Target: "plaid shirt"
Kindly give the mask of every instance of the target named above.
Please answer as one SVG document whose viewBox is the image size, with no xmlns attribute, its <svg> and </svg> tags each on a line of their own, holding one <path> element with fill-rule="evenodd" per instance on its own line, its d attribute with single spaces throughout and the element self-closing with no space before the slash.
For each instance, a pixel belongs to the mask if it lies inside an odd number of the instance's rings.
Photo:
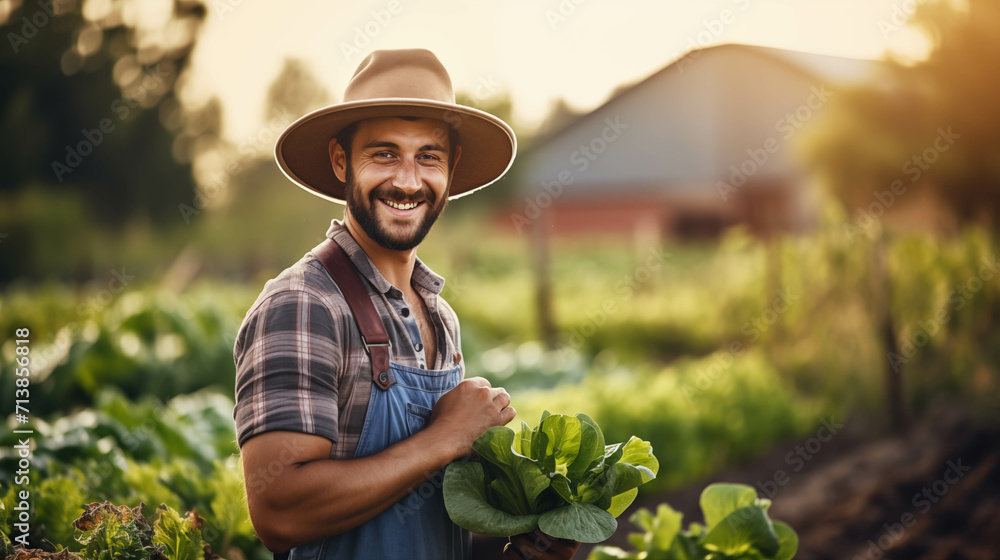
<svg viewBox="0 0 1000 560">
<path fill-rule="evenodd" d="M 234 416 L 239 446 L 255 435 L 272 430 L 292 431 L 323 436 L 334 442 L 330 458 L 353 458 L 363 427 L 373 384 L 370 362 L 346 300 L 321 263 L 309 253 L 267 283 L 242 322 L 234 347 L 236 376 Z M 402 292 L 386 280 L 340 221 L 333 220 L 327 233 L 347 254 L 366 280 L 364 284 L 386 328 L 392 347 L 391 359 L 399 364 L 428 370 L 416 320 L 404 300 Z M 437 339 L 436 362 L 431 369 L 446 369 L 459 365 L 465 371 L 460 349 L 459 323 L 453 309 L 439 296 L 445 281 L 417 259 L 410 282 L 425 302 Z"/>
</svg>

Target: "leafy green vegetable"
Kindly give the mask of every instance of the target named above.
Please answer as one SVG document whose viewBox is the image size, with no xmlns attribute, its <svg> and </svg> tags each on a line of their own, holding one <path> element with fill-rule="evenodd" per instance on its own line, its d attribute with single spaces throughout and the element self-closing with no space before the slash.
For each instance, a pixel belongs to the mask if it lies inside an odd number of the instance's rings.
<svg viewBox="0 0 1000 560">
<path fill-rule="evenodd" d="M 753 487 L 737 484 L 711 484 L 703 492 L 699 502 L 707 525 L 692 523 L 687 531 L 681 531 L 682 514 L 663 504 L 659 505 L 655 516 L 646 509 L 641 509 L 629 519 L 646 532 L 630 534 L 629 541 L 637 551 L 629 552 L 613 547 L 598 547 L 591 553 L 589 560 L 661 558 L 667 560 L 707 560 L 711 558 L 792 560 L 798 547 L 798 536 L 787 524 L 771 521 L 766 514 L 770 500 L 758 499 Z"/>
<path fill-rule="evenodd" d="M 125 506 L 116 506 L 107 501 L 103 503 L 94 502 L 88 505 L 84 513 L 72 523 L 76 531 L 75 539 L 84 546 L 81 556 L 93 560 L 163 560 L 162 549 L 152 543 L 153 530 L 141 512 L 144 503 L 132 509 Z"/>
<path fill-rule="evenodd" d="M 575 416 L 553 415 L 545 410 L 538 425 L 533 429 L 523 422 L 519 434 L 506 427 L 493 427 L 473 443 L 479 460 L 454 462 L 447 467 L 443 483 L 445 504 L 449 514 L 455 523 L 471 531 L 488 536 L 509 536 L 539 529 L 550 536 L 592 543 L 606 540 L 618 528 L 616 519 L 636 497 L 638 486 L 654 479 L 659 466 L 649 443 L 635 437 L 624 443 L 607 445 L 602 431 L 593 419 L 582 413 Z"/>
<path fill-rule="evenodd" d="M 75 539 L 84 546 L 79 556 L 86 560 L 215 560 L 219 558 L 204 541 L 201 532 L 204 522 L 193 510 L 182 516 L 170 506 L 162 505 L 157 509 L 158 518 L 152 527 L 142 513 L 144 503 L 134 508 L 116 506 L 106 500 L 103 504 L 95 502 L 85 506 L 85 512 L 72 523 L 76 530 Z"/>
<path fill-rule="evenodd" d="M 158 518 L 154 525 L 153 543 L 161 547 L 165 556 L 169 560 L 199 560 L 203 558 L 205 551 L 205 544 L 202 538 L 201 531 L 203 520 L 193 511 L 189 511 L 183 516 L 179 515 L 177 511 L 165 505 L 161 505 L 158 509 Z"/>
</svg>

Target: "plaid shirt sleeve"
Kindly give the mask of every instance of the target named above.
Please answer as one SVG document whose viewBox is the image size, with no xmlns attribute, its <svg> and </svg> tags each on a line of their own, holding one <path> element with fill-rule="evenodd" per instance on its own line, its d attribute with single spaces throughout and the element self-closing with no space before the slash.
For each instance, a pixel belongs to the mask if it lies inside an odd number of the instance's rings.
<svg viewBox="0 0 1000 560">
<path fill-rule="evenodd" d="M 317 294 L 306 289 L 273 291 L 249 311 L 240 329 L 234 348 L 234 358 L 236 365 L 236 405 L 234 409 L 238 445 L 242 446 L 250 438 L 266 431 L 281 430 L 318 435 L 336 442 L 338 438 L 338 374 L 342 365 L 342 353 L 337 324 L 329 308 Z"/>
</svg>

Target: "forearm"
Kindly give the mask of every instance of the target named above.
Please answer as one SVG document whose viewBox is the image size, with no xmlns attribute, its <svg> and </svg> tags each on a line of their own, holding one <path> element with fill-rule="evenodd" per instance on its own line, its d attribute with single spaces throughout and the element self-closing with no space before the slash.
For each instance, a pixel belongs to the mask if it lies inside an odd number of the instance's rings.
<svg viewBox="0 0 1000 560">
<path fill-rule="evenodd" d="M 435 430 L 426 429 L 374 455 L 358 459 L 342 460 L 320 459 L 290 466 L 273 479 L 261 494 L 250 501 L 256 527 L 267 545 L 274 551 L 285 550 L 301 544 L 353 529 L 384 511 L 449 463 L 455 456 L 453 449 Z"/>
</svg>

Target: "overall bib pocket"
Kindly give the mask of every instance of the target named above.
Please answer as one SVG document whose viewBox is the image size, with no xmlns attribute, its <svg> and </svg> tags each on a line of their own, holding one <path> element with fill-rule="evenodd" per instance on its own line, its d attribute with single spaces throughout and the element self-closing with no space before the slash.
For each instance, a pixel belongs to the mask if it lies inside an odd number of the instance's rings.
<svg viewBox="0 0 1000 560">
<path fill-rule="evenodd" d="M 424 428 L 429 421 L 432 409 L 426 407 L 412 402 L 406 402 L 406 421 L 408 436 L 412 436 Z"/>
</svg>

